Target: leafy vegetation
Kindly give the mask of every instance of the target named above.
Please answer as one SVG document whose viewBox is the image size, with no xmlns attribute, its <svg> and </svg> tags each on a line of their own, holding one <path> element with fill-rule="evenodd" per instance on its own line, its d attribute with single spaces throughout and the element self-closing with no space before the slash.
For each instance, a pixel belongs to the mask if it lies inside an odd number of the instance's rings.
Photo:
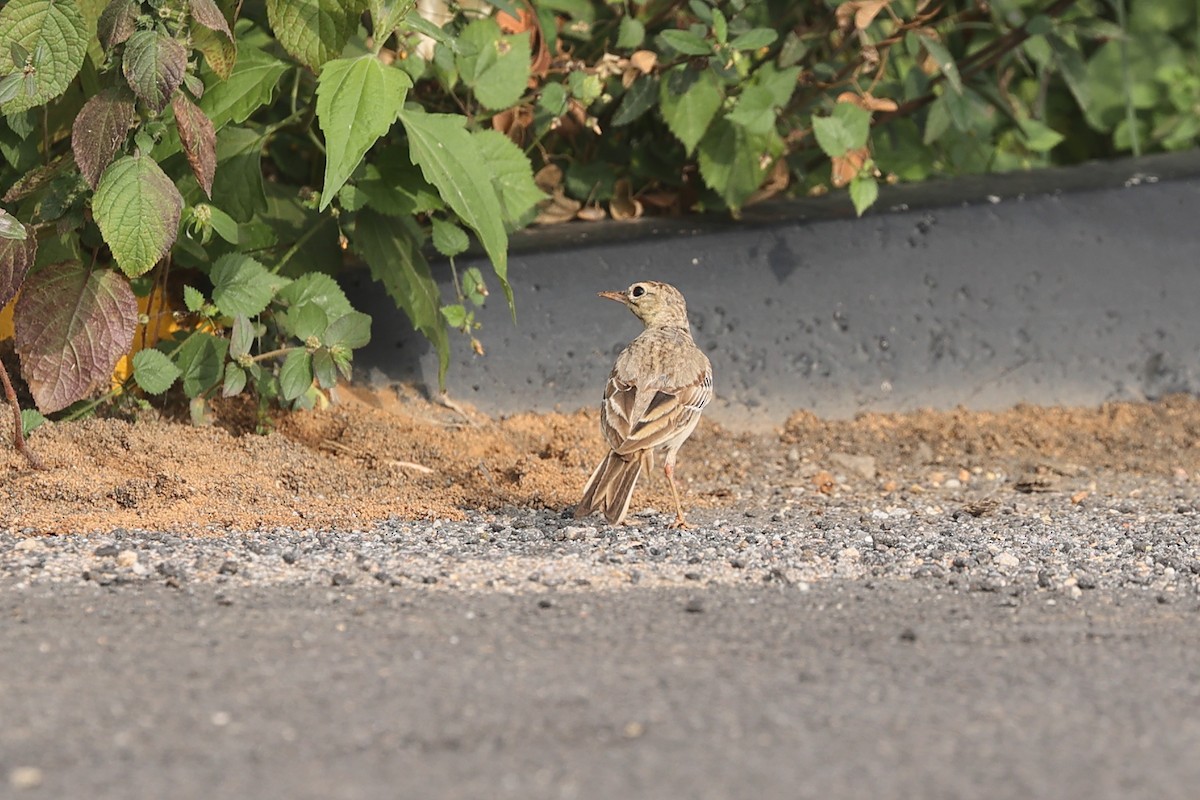
<svg viewBox="0 0 1200 800">
<path fill-rule="evenodd" d="M 251 392 L 263 404 L 311 405 L 350 371 L 354 351 L 370 341 L 370 319 L 353 309 L 334 277 L 345 260 L 360 260 L 438 353 L 443 375 L 454 329 L 482 353 L 474 315 L 493 279 L 512 306 L 507 267 L 508 234 L 529 224 L 722 209 L 733 213 L 775 195 L 846 190 L 858 214 L 876 202 L 880 183 L 1077 161 L 1098 156 L 1194 146 L 1200 130 L 1196 3 L 1186 0 L 997 0 L 990 1 L 856 0 L 797 3 L 784 0 L 501 0 L 492 6 L 465 0 L 425 19 L 410 0 L 8 0 L 0 12 L 0 309 L 16 298 L 12 330 L 23 376 L 41 413 L 83 414 L 119 368 L 111 396 L 140 399 L 181 391 L 201 421 L 209 398 Z M 491 264 L 492 276 L 455 266 L 473 236 Z M 427 257 L 433 251 L 448 259 L 454 296 L 444 298 Z"/>
</svg>

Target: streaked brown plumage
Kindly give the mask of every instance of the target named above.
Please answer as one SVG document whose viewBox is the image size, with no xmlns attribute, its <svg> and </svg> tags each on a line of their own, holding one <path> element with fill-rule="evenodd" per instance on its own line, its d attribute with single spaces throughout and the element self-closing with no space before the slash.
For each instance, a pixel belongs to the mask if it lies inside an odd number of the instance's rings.
<svg viewBox="0 0 1200 800">
<path fill-rule="evenodd" d="M 646 281 L 633 284 L 625 292 L 601 292 L 598 296 L 624 303 L 644 324 L 646 329 L 622 351 L 606 384 L 600 417 L 601 430 L 611 450 L 590 477 L 575 513 L 576 518 L 600 511 L 612 525 L 621 523 L 627 514 L 633 490 L 643 469 L 652 468 L 654 449 L 665 449 L 664 471 L 669 483 L 678 515 L 670 527 L 687 527 L 674 478 L 677 451 L 697 426 L 702 410 L 712 398 L 712 373 L 710 361 L 693 342 L 683 296 L 675 287 L 661 282 Z"/>
</svg>

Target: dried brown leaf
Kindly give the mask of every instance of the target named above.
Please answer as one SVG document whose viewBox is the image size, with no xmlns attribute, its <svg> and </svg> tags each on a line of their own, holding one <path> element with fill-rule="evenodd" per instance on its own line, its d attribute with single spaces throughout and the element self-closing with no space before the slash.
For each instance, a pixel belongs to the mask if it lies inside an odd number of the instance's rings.
<svg viewBox="0 0 1200 800">
<path fill-rule="evenodd" d="M 582 205 L 579 201 L 567 197 L 563 188 L 559 186 L 553 190 L 551 197 L 539 204 L 539 212 L 534 222 L 538 224 L 556 224 L 569 221 L 575 218 Z"/>
<path fill-rule="evenodd" d="M 600 221 L 606 219 L 608 215 L 604 208 L 598 205 L 591 205 L 581 208 L 576 215 L 578 219 L 591 222 Z"/>
<path fill-rule="evenodd" d="M 632 186 L 630 180 L 625 177 L 615 182 L 613 196 L 609 203 L 609 212 L 614 220 L 633 220 L 642 217 L 645 209 L 642 204 L 632 193 Z"/>
<path fill-rule="evenodd" d="M 643 74 L 648 74 L 653 71 L 657 64 L 657 55 L 654 51 L 640 50 L 633 53 L 629 58 L 629 64 Z"/>
<path fill-rule="evenodd" d="M 836 189 L 845 186 L 858 175 L 863 166 L 870 157 L 870 152 L 867 146 L 859 149 L 849 151 L 843 155 L 832 159 L 832 184 Z"/>
</svg>

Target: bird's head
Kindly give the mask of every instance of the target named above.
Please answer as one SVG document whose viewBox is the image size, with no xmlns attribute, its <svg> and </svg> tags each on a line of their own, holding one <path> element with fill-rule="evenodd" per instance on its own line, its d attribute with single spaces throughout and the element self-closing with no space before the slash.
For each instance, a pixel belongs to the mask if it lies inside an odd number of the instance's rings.
<svg viewBox="0 0 1200 800">
<path fill-rule="evenodd" d="M 648 327 L 682 327 L 686 329 L 688 325 L 685 300 L 681 292 L 671 285 L 655 281 L 641 281 L 633 284 L 624 291 L 607 291 L 598 293 L 600 297 L 623 303 Z"/>
</svg>

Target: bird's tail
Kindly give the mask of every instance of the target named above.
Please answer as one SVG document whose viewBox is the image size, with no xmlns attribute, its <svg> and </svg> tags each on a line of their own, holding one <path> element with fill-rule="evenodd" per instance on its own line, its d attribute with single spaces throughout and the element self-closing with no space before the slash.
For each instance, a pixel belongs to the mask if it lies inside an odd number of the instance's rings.
<svg viewBox="0 0 1200 800">
<path fill-rule="evenodd" d="M 612 525 L 620 524 L 627 513 L 632 494 L 643 468 L 650 468 L 651 451 L 643 451 L 626 459 L 611 451 L 594 471 L 584 490 L 582 499 L 575 509 L 575 517 L 580 518 L 595 512 L 601 512 Z"/>
</svg>

